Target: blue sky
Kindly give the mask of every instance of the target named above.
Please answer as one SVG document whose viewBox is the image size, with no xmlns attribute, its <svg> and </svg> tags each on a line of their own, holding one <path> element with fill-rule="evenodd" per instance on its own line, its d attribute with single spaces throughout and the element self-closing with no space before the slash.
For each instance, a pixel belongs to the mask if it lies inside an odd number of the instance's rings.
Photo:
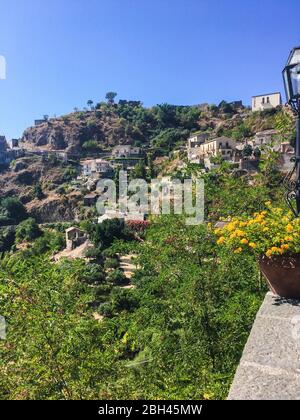
<svg viewBox="0 0 300 420">
<path fill-rule="evenodd" d="M 223 99 L 231 101 L 241 99 L 248 105 L 253 94 L 282 90 L 281 71 L 290 49 L 300 43 L 300 0 L 58 0 L 0 0 L 0 55 L 5 56 L 7 63 L 7 80 L 0 80 L 0 134 L 5 134 L 8 138 L 20 136 L 25 128 L 32 125 L 34 119 L 47 114 L 51 116 L 70 112 L 75 107 L 84 107 L 88 98 L 99 102 L 109 90 L 117 91 L 120 99 L 139 99 L 147 106 L 165 102 L 176 104 L 218 103 Z"/>
</svg>

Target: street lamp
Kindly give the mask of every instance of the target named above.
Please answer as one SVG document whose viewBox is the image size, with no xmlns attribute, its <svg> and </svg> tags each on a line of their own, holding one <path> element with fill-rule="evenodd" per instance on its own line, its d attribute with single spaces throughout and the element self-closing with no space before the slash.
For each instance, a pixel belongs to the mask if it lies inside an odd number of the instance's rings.
<svg viewBox="0 0 300 420">
<path fill-rule="evenodd" d="M 296 47 L 291 50 L 286 66 L 283 71 L 283 77 L 287 101 L 290 105 L 296 115 L 296 136 L 295 159 L 294 157 L 295 166 L 289 177 L 290 190 L 287 196 L 287 200 L 297 217 L 300 213 L 300 47 Z M 296 200 L 296 210 L 294 210 L 292 203 L 293 198 Z M 296 172 L 296 180 L 291 182 L 292 175 Z"/>
</svg>

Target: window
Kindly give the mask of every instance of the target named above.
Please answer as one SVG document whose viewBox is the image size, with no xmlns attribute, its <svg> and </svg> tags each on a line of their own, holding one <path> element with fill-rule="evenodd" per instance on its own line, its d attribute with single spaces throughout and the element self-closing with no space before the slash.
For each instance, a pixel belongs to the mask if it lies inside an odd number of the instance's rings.
<svg viewBox="0 0 300 420">
<path fill-rule="evenodd" d="M 268 96 L 267 98 L 267 102 L 269 105 L 270 101 L 270 98 Z"/>
<path fill-rule="evenodd" d="M 263 96 L 262 100 L 262 104 L 265 104 L 265 98 Z"/>
<path fill-rule="evenodd" d="M 219 148 L 222 148 L 222 142 L 219 143 Z"/>
</svg>

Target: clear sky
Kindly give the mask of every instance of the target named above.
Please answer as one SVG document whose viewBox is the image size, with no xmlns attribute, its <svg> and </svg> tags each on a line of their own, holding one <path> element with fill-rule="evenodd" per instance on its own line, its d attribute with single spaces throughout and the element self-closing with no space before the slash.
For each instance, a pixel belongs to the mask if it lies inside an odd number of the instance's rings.
<svg viewBox="0 0 300 420">
<path fill-rule="evenodd" d="M 0 80 L 0 134 L 5 134 L 8 138 L 20 136 L 25 128 L 33 124 L 33 120 L 47 114 L 51 116 L 70 112 L 75 107 L 84 107 L 88 98 L 97 101 L 103 100 L 106 92 L 110 90 L 118 92 L 118 98 L 140 100 L 147 106 L 165 102 L 176 104 L 218 103 L 222 100 L 242 100 L 249 105 L 251 95 L 283 90 L 281 72 L 289 51 L 294 46 L 300 44 L 300 0 L 50 0 L 0 0 L 0 55 L 5 56 L 7 63 L 7 80 Z"/>
</svg>

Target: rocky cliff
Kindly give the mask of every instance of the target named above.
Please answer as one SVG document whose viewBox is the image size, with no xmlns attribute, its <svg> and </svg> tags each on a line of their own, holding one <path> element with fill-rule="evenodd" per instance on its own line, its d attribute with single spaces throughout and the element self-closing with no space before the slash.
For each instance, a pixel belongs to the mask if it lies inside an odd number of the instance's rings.
<svg viewBox="0 0 300 420">
<path fill-rule="evenodd" d="M 117 109 L 113 108 L 111 110 L 99 111 L 101 110 L 92 111 L 78 112 L 57 118 L 52 118 L 37 126 L 31 127 L 25 130 L 21 139 L 21 147 L 33 150 L 39 149 L 48 150 L 64 150 L 74 154 L 80 153 L 87 143 L 91 142 L 100 149 L 105 148 L 119 144 L 134 144 L 134 139 L 130 134 L 127 123 L 127 130 L 123 120 L 118 114 Z"/>
</svg>

